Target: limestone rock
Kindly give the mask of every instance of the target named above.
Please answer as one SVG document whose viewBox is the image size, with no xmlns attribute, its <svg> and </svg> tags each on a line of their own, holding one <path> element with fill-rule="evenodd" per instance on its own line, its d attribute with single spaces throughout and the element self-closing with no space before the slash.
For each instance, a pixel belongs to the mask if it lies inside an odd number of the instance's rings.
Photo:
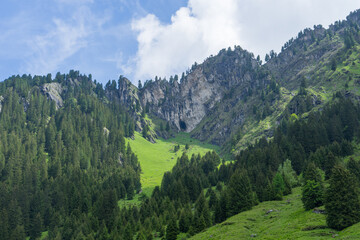
<svg viewBox="0 0 360 240">
<path fill-rule="evenodd" d="M 2 110 L 2 103 L 4 99 L 3 96 L 0 96 L 0 114 Z"/>
<path fill-rule="evenodd" d="M 61 96 L 61 94 L 63 91 L 63 89 L 60 83 L 54 82 L 52 83 L 46 83 L 42 86 L 42 90 L 47 97 L 52 100 L 55 101 L 56 105 L 56 109 L 57 109 L 63 106 L 63 100 Z"/>
</svg>

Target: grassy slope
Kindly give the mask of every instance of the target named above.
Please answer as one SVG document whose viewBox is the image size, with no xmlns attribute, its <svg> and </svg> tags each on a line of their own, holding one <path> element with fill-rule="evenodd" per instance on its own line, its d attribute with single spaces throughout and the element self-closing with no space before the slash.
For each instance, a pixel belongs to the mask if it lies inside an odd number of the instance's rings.
<svg viewBox="0 0 360 240">
<path fill-rule="evenodd" d="M 197 140 L 191 139 L 187 133 L 180 133 L 174 138 L 165 140 L 163 139 L 158 139 L 156 143 L 152 143 L 143 138 L 139 132 L 135 132 L 135 140 L 127 139 L 133 151 L 138 157 L 142 170 L 141 181 L 143 189 L 145 193 L 149 192 L 149 189 L 153 189 L 155 186 L 160 185 L 163 175 L 166 171 L 170 171 L 176 162 L 177 158 L 181 156 L 183 152 L 186 152 L 189 156 L 200 153 L 202 155 L 211 150 L 218 150 L 219 147 L 208 144 L 204 144 Z M 174 153 L 174 146 L 180 143 L 180 150 Z M 189 149 L 185 151 L 185 145 L 189 143 Z"/>
<path fill-rule="evenodd" d="M 325 215 L 313 213 L 312 211 L 304 211 L 300 197 L 301 193 L 301 188 L 294 188 L 293 194 L 284 197 L 284 201 L 272 201 L 260 203 L 251 210 L 239 214 L 232 217 L 220 224 L 216 225 L 190 239 L 224 239 L 228 240 L 235 239 L 253 239 L 252 234 L 256 235 L 256 239 L 330 239 L 334 237 L 337 239 L 360 239 L 360 223 L 352 226 L 340 232 L 334 230 L 326 227 Z M 273 210 L 273 212 L 266 214 L 267 210 Z"/>
</svg>

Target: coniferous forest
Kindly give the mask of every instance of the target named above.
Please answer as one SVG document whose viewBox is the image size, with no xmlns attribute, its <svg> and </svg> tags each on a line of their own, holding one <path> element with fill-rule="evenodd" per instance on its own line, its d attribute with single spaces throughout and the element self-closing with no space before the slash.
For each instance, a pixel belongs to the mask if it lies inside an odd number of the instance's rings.
<svg viewBox="0 0 360 240">
<path fill-rule="evenodd" d="M 327 30 L 319 27 L 302 32 L 297 39 L 289 41 L 279 56 L 272 51 L 265 64 L 239 47 L 220 51 L 219 56 L 211 56 L 204 65 L 196 65 L 178 81 L 178 76 L 171 78 L 170 83 L 160 79 L 148 81 L 136 88 L 123 76 L 104 85 L 72 69 L 68 74 L 38 76 L 13 76 L 0 83 L 0 239 L 147 239 L 187 239 L 242 212 L 248 211 L 261 202 L 282 200 L 296 188 L 300 188 L 304 212 L 319 208 L 326 216 L 326 227 L 339 231 L 360 222 L 360 163 L 359 159 L 360 129 L 359 80 L 360 76 L 360 26 L 350 19 L 338 22 Z M 219 101 L 206 111 L 204 119 L 188 134 L 202 143 L 206 142 L 202 131 L 215 131 L 222 124 L 212 125 L 224 116 L 232 116 L 222 121 L 229 123 L 214 141 L 226 138 L 217 151 L 188 155 L 191 144 L 187 143 L 171 170 L 165 172 L 160 185 L 153 188 L 150 194 L 144 194 L 141 179 L 143 171 L 140 161 L 132 149 L 130 140 L 141 134 L 143 139 L 155 144 L 157 140 L 173 137 L 190 126 L 191 119 L 172 119 L 173 111 L 186 108 L 176 102 L 182 87 L 194 79 L 193 74 L 199 74 L 205 66 L 210 84 L 221 78 L 222 88 L 229 88 Z M 285 79 L 289 73 L 281 69 L 288 51 L 293 58 L 297 53 L 300 60 L 311 50 L 325 52 L 328 44 L 339 48 L 320 61 L 317 72 L 300 72 L 286 83 Z M 186 95 L 186 105 L 195 106 L 197 84 Z M 244 78 L 234 88 L 230 83 L 238 74 Z M 164 93 L 164 98 L 159 102 L 150 90 Z M 137 198 L 137 203 L 128 205 L 120 204 Z M 175 143 L 173 152 L 180 152 L 180 143 Z M 358 10 L 351 15 L 353 19 L 360 14 Z M 235 61 L 236 71 L 229 71 Z M 245 58 L 244 62 L 237 61 L 239 56 Z M 214 63 L 218 71 L 213 75 Z M 205 105 L 211 105 L 211 100 L 207 99 Z M 258 126 L 271 126 L 264 130 Z M 258 78 L 248 83 L 250 78 Z"/>
<path fill-rule="evenodd" d="M 95 85 L 89 77 L 71 72 L 61 78 L 31 76 L 13 77 L 1 83 L 2 109 L 0 117 L 1 135 L 1 192 L 1 239 L 23 239 L 28 236 L 33 239 L 40 237 L 42 232 L 48 231 L 48 239 L 140 239 L 151 239 L 155 237 L 174 239 L 181 232 L 193 235 L 240 212 L 248 210 L 260 202 L 280 199 L 291 192 L 293 187 L 303 185 L 303 203 L 307 210 L 324 204 L 328 212 L 327 220 L 330 227 L 341 229 L 359 221 L 360 206 L 358 188 L 360 163 L 352 158 L 347 165 L 342 164 L 342 158 L 354 154 L 353 143 L 360 136 L 360 107 L 339 93 L 334 95 L 331 104 L 325 106 L 321 113 L 311 113 L 306 120 L 296 120 L 293 116 L 285 115 L 274 132 L 274 138 L 269 141 L 263 138 L 241 152 L 233 163 L 224 162 L 214 151 L 203 156 L 182 154 L 171 171 L 164 174 L 161 186 L 155 188 L 150 196 L 144 195 L 141 204 L 119 209 L 118 200 L 132 199 L 141 188 L 140 179 L 141 167 L 130 146 L 125 144 L 125 138 L 134 135 L 134 120 L 125 108 L 118 104 L 107 101 L 104 95 L 102 86 Z M 59 82 L 68 87 L 63 96 L 65 100 L 63 107 L 59 108 L 41 92 L 39 85 Z M 324 181 L 328 181 L 330 186 L 324 187 Z"/>
</svg>

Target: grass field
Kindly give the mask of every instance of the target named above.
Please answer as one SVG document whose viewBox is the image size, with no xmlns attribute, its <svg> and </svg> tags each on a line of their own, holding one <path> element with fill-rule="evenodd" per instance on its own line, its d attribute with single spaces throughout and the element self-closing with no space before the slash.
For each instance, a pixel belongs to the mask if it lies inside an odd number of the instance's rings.
<svg viewBox="0 0 360 240">
<path fill-rule="evenodd" d="M 239 214 L 232 217 L 220 224 L 216 225 L 201 233 L 190 238 L 196 240 L 221 239 L 227 240 L 236 239 L 360 239 L 360 223 L 352 226 L 340 232 L 326 227 L 325 214 L 318 214 L 311 211 L 305 211 L 302 206 L 301 197 L 301 188 L 294 188 L 293 194 L 284 197 L 284 201 L 272 201 L 260 203 L 251 210 Z M 270 209 L 271 212 L 267 213 Z"/>
<path fill-rule="evenodd" d="M 155 186 L 160 185 L 163 175 L 166 171 L 170 171 L 176 162 L 177 158 L 181 156 L 183 152 L 186 152 L 189 156 L 200 153 L 202 155 L 209 151 L 214 150 L 216 151 L 220 149 L 216 146 L 204 143 L 197 140 L 191 139 L 187 133 L 180 133 L 174 138 L 165 140 L 163 139 L 157 139 L 157 143 L 152 143 L 143 138 L 139 132 L 135 132 L 135 139 L 127 139 L 133 151 L 138 157 L 142 170 L 141 180 L 143 191 L 148 194 Z M 178 143 L 180 146 L 180 150 L 174 153 L 174 148 Z M 189 149 L 185 149 L 185 144 L 189 144 Z"/>
</svg>

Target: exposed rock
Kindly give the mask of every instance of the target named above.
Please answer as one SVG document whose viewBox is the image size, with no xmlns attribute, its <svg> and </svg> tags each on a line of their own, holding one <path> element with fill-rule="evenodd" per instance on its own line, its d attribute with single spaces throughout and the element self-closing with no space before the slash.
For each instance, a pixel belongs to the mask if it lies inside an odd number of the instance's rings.
<svg viewBox="0 0 360 240">
<path fill-rule="evenodd" d="M 274 211 L 271 209 L 267 211 L 266 214 L 269 214 Z"/>
<path fill-rule="evenodd" d="M 103 134 L 107 137 L 108 137 L 110 132 L 109 129 L 108 130 L 105 126 L 103 129 Z"/>
<path fill-rule="evenodd" d="M 0 114 L 2 110 L 2 103 L 4 99 L 3 96 L 0 96 Z"/>
<path fill-rule="evenodd" d="M 131 108 L 135 108 L 137 103 L 137 101 L 139 105 L 138 90 L 128 79 L 124 77 L 120 77 L 118 83 L 119 84 L 117 92 L 107 91 L 106 93 L 109 98 L 113 100 L 116 99 L 122 103 L 130 107 Z M 142 110 L 140 104 L 139 107 L 138 111 Z"/>
<path fill-rule="evenodd" d="M 207 59 L 203 64 L 194 66 L 189 74 L 182 79 L 180 84 L 176 81 L 169 82 L 165 80 L 152 81 L 145 83 L 143 88 L 139 93 L 141 102 L 143 106 L 149 105 L 151 112 L 158 117 L 170 122 L 178 131 L 192 132 L 204 118 L 223 98 L 230 91 L 237 86 L 244 89 L 251 84 L 256 84 L 254 72 L 259 66 L 251 54 L 237 46 L 234 51 L 228 50 L 222 50 L 217 56 Z M 219 124 L 214 130 L 220 134 L 222 140 L 230 135 L 228 132 L 229 128 L 223 128 Z M 237 124 L 241 124 L 243 121 L 241 114 L 234 119 Z M 241 95 L 238 95 L 237 101 L 241 100 Z"/>
<path fill-rule="evenodd" d="M 313 211 L 313 213 L 320 214 L 324 214 L 327 212 L 325 210 L 317 208 L 316 207 Z"/>
<path fill-rule="evenodd" d="M 63 106 L 63 100 L 61 96 L 61 94 L 63 91 L 63 89 L 60 83 L 54 82 L 52 83 L 46 83 L 42 86 L 42 90 L 47 97 L 52 100 L 55 101 L 56 105 L 56 109 L 57 109 Z"/>
</svg>

